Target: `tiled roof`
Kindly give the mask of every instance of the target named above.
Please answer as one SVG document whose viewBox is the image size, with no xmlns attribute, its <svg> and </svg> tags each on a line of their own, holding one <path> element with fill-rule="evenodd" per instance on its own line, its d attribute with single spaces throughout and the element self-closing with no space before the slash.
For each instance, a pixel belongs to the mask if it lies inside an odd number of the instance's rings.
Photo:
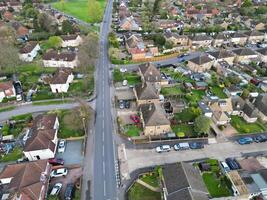
<svg viewBox="0 0 267 200">
<path fill-rule="evenodd" d="M 35 41 L 31 41 L 27 43 L 24 47 L 20 49 L 20 53 L 23 54 L 29 53 L 35 48 L 38 43 Z"/>
<path fill-rule="evenodd" d="M 189 61 L 199 65 L 211 62 L 212 61 L 213 61 L 210 57 L 205 54 L 206 55 L 201 55 L 191 59 Z"/>
<path fill-rule="evenodd" d="M 72 69 L 70 68 L 58 68 L 56 72 L 53 76 L 50 82 L 50 84 L 63 84 L 67 83 L 67 82 L 69 75 L 73 74 L 72 73 Z"/>
<path fill-rule="evenodd" d="M 137 85 L 136 84 L 135 88 L 137 96 L 139 100 L 144 100 L 159 99 L 159 96 L 155 87 L 149 83 L 145 83 Z"/>
<path fill-rule="evenodd" d="M 139 68 L 144 77 L 145 81 L 150 82 L 160 82 L 161 78 L 161 75 L 159 70 L 151 63 L 147 63 L 139 65 Z"/>
<path fill-rule="evenodd" d="M 51 60 L 62 61 L 60 60 L 64 61 L 68 61 L 70 62 L 75 60 L 76 56 L 76 54 L 72 52 L 64 52 L 58 53 L 57 51 L 52 50 L 48 51 L 48 52 L 44 54 L 43 59 L 44 60 Z"/>
</svg>

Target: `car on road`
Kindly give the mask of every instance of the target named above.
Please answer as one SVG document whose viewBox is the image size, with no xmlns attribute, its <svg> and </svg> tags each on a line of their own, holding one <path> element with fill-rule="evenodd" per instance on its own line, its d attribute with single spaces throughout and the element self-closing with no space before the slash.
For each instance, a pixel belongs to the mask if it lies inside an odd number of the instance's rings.
<svg viewBox="0 0 267 200">
<path fill-rule="evenodd" d="M 204 144 L 201 142 L 191 142 L 190 144 L 189 142 L 190 149 L 200 149 L 204 148 Z"/>
<path fill-rule="evenodd" d="M 50 195 L 55 196 L 53 195 L 58 195 L 58 194 L 60 191 L 62 187 L 62 183 L 56 183 L 53 187 L 50 193 Z"/>
<path fill-rule="evenodd" d="M 67 168 L 60 168 L 52 170 L 51 175 L 50 173 L 50 177 L 53 177 L 51 178 L 56 177 L 66 176 L 68 172 Z"/>
<path fill-rule="evenodd" d="M 159 153 L 165 152 L 169 152 L 171 149 L 170 145 L 163 145 L 156 147 L 156 152 Z"/>
<path fill-rule="evenodd" d="M 225 161 L 230 168 L 231 170 L 235 170 L 240 169 L 240 167 L 237 161 L 233 158 L 226 158 L 226 160 Z"/>
<path fill-rule="evenodd" d="M 64 165 L 64 160 L 61 158 L 52 158 L 47 161 L 52 165 Z"/>
<path fill-rule="evenodd" d="M 140 123 L 140 119 L 138 115 L 130 115 L 130 119 L 135 123 Z"/>
<path fill-rule="evenodd" d="M 243 137 L 239 139 L 238 138 L 238 142 L 241 146 L 242 145 L 253 143 L 253 139 L 250 137 Z"/>
<path fill-rule="evenodd" d="M 179 144 L 175 144 L 173 148 L 175 148 L 173 149 L 177 151 L 182 150 L 186 150 L 190 149 L 189 143 L 177 143 Z"/>
<path fill-rule="evenodd" d="M 267 140 L 267 136 L 263 135 L 259 135 L 257 136 L 256 136 L 253 138 L 254 142 L 259 143 L 266 142 Z"/>
<path fill-rule="evenodd" d="M 66 145 L 66 141 L 64 140 L 60 140 L 58 146 L 58 153 L 64 153 Z"/>
<path fill-rule="evenodd" d="M 123 73 L 127 72 L 127 69 L 125 68 L 120 68 L 120 72 Z"/>
<path fill-rule="evenodd" d="M 73 198 L 74 194 L 74 188 L 75 190 L 74 185 L 73 183 L 68 183 L 66 187 L 66 189 L 64 195 L 64 200 L 71 200 Z"/>
</svg>

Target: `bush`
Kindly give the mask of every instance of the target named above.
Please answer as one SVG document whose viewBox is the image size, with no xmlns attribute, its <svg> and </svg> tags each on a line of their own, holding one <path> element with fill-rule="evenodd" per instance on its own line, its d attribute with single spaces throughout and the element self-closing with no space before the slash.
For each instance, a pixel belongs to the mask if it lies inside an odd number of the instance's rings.
<svg viewBox="0 0 267 200">
<path fill-rule="evenodd" d="M 183 132 L 179 132 L 175 135 L 177 135 L 177 137 L 181 138 L 185 137 L 185 133 Z"/>
</svg>

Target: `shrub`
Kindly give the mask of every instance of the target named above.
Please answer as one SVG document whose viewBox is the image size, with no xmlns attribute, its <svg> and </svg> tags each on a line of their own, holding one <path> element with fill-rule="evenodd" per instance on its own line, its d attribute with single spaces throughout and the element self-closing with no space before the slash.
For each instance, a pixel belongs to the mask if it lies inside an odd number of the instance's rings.
<svg viewBox="0 0 267 200">
<path fill-rule="evenodd" d="M 178 138 L 179 136 L 180 138 L 185 137 L 185 133 L 183 132 L 179 132 L 176 134 Z"/>
</svg>

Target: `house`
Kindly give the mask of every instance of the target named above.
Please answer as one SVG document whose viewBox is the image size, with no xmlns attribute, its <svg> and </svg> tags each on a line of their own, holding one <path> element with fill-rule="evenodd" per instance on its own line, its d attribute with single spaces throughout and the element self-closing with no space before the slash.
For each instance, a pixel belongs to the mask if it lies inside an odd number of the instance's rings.
<svg viewBox="0 0 267 200">
<path fill-rule="evenodd" d="M 254 30 L 252 31 L 250 31 L 245 33 L 248 37 L 247 42 L 250 43 L 255 44 L 259 42 L 262 42 L 263 41 L 265 36 L 264 37 L 264 33 Z"/>
<path fill-rule="evenodd" d="M 256 52 L 248 48 L 240 48 L 236 49 L 233 49 L 232 52 L 236 55 L 235 62 L 245 63 L 249 63 L 254 60 L 256 60 L 258 56 Z"/>
<path fill-rule="evenodd" d="M 256 52 L 258 52 L 260 60 L 265 63 L 267 63 L 267 48 L 259 48 L 261 49 L 257 49 Z"/>
<path fill-rule="evenodd" d="M 213 8 L 207 7 L 202 9 L 198 9 L 193 6 L 189 7 L 188 7 L 185 12 L 185 16 L 188 18 L 200 19 L 204 17 L 206 18 L 210 18 L 214 16 L 219 14 L 219 10 L 217 8 Z"/>
<path fill-rule="evenodd" d="M 151 63 L 147 63 L 139 65 L 139 72 L 141 76 L 142 81 L 144 82 L 148 82 L 158 86 L 161 84 L 161 74 L 159 70 Z"/>
<path fill-rule="evenodd" d="M 233 96 L 232 98 L 231 96 L 232 106 L 233 110 L 231 114 L 234 115 L 240 115 L 240 117 L 243 113 L 243 108 L 245 104 L 245 101 L 239 96 Z"/>
<path fill-rule="evenodd" d="M 241 95 L 243 91 L 243 90 L 238 87 L 234 85 L 229 86 L 231 87 L 225 87 L 223 90 L 223 91 L 228 97 L 237 96 L 241 96 Z"/>
<path fill-rule="evenodd" d="M 25 27 L 19 23 L 18 22 L 14 22 L 13 24 L 12 22 L 12 27 L 15 29 L 17 37 L 20 38 L 24 39 L 27 38 L 28 38 L 29 34 L 29 30 Z"/>
<path fill-rule="evenodd" d="M 3 19 L 8 22 L 9 21 L 13 20 L 14 17 L 13 14 L 9 11 L 8 10 L 6 11 L 2 14 Z"/>
<path fill-rule="evenodd" d="M 22 61 L 29 62 L 33 61 L 33 59 L 37 56 L 39 49 L 40 51 L 40 47 L 38 43 L 39 42 L 33 41 L 31 41 L 27 43 L 24 47 L 20 49 L 19 53 L 19 57 Z"/>
<path fill-rule="evenodd" d="M 257 121 L 258 115 L 258 110 L 256 109 L 255 108 L 253 104 L 249 102 L 246 102 L 243 108 L 242 116 L 246 122 L 251 123 L 253 123 Z"/>
<path fill-rule="evenodd" d="M 0 102 L 2 102 L 5 97 L 7 98 L 11 98 L 16 96 L 15 88 L 14 87 L 12 82 L 10 81 L 6 82 L 0 82 Z"/>
<path fill-rule="evenodd" d="M 212 112 L 212 111 L 208 105 L 203 101 L 200 101 L 198 104 L 198 105 L 201 110 L 203 115 L 207 117 L 211 118 L 213 113 Z"/>
<path fill-rule="evenodd" d="M 244 46 L 246 44 L 248 36 L 243 33 L 239 32 L 236 32 L 230 35 L 230 41 L 235 44 Z"/>
<path fill-rule="evenodd" d="M 147 82 L 140 84 L 135 86 L 134 90 L 135 98 L 136 96 L 137 105 L 145 104 L 150 103 L 158 103 L 159 101 L 159 91 L 150 83 L 145 83 Z"/>
<path fill-rule="evenodd" d="M 76 47 L 82 44 L 83 40 L 81 36 L 77 34 L 73 34 L 69 35 L 63 35 L 61 36 L 62 42 L 61 46 L 64 48 L 67 47 Z"/>
<path fill-rule="evenodd" d="M 58 68 L 58 69 L 54 75 L 53 76 L 49 84 L 51 89 L 52 93 L 66 93 L 68 91 L 69 85 L 69 84 L 73 82 L 74 77 L 72 73 L 72 69 L 70 68 Z"/>
<path fill-rule="evenodd" d="M 213 40 L 210 36 L 204 35 L 195 35 L 197 36 L 189 37 L 189 46 L 193 48 L 208 47 L 210 47 Z"/>
<path fill-rule="evenodd" d="M 163 186 L 164 200 L 208 200 L 208 192 L 203 181 L 201 176 L 198 170 L 188 163 L 187 163 L 181 162 L 183 163 L 179 163 L 167 164 L 162 167 L 162 180 Z"/>
<path fill-rule="evenodd" d="M 205 53 L 204 55 L 200 55 L 196 57 L 189 60 L 188 61 L 187 67 L 192 71 L 195 72 L 204 72 L 210 69 L 212 66 L 214 62 L 214 60 L 207 55 Z"/>
<path fill-rule="evenodd" d="M 137 23 L 133 16 L 129 16 L 131 17 L 126 17 L 121 20 L 120 23 L 120 29 L 122 30 L 133 31 L 137 31 L 142 30 L 140 26 Z"/>
<path fill-rule="evenodd" d="M 215 59 L 214 65 L 216 65 L 218 62 L 222 61 L 226 61 L 228 64 L 232 65 L 234 61 L 235 57 L 235 53 L 234 55 L 231 51 L 223 50 L 219 50 L 217 51 L 216 51 L 206 52 Z"/>
<path fill-rule="evenodd" d="M 144 59 L 146 55 L 146 51 L 145 47 L 144 42 L 141 35 L 139 34 L 132 34 L 134 35 L 125 36 L 125 42 L 126 48 L 129 54 L 131 54 L 133 60 Z"/>
<path fill-rule="evenodd" d="M 267 120 L 267 93 L 265 93 L 258 95 L 258 96 L 255 101 L 254 104 L 256 108 L 257 108 L 259 112 L 258 115 L 261 119 L 262 120 L 266 122 Z"/>
<path fill-rule="evenodd" d="M 43 63 L 45 67 L 61 67 L 72 68 L 77 67 L 79 63 L 78 60 L 78 56 L 73 52 L 60 52 L 62 53 L 52 50 L 49 51 L 43 55 Z"/>
<path fill-rule="evenodd" d="M 265 23 L 252 21 L 251 26 L 252 28 L 258 31 L 264 31 L 266 28 L 266 24 Z"/>
<path fill-rule="evenodd" d="M 216 67 L 216 73 L 221 76 L 228 76 L 229 72 L 228 69 L 232 66 L 226 61 L 225 60 L 221 61 L 215 62 L 214 67 Z"/>
<path fill-rule="evenodd" d="M 226 35 L 227 34 L 222 33 L 218 33 L 214 38 L 212 44 L 214 47 L 219 47 L 223 45 L 223 44 L 227 44 L 228 43 L 228 39 Z"/>
<path fill-rule="evenodd" d="M 164 36 L 167 41 L 172 42 L 173 45 L 176 46 L 187 46 L 188 44 L 188 37 L 185 35 L 179 35 L 179 34 L 168 31 L 168 32 L 165 33 Z"/>
<path fill-rule="evenodd" d="M 231 119 L 230 116 L 232 114 L 233 110 L 231 98 L 226 98 L 228 99 L 221 99 L 218 101 L 212 102 L 210 105 L 210 109 L 212 110 L 213 114 L 212 119 L 216 125 L 225 125 L 229 123 Z"/>
<path fill-rule="evenodd" d="M 30 161 L 54 158 L 57 148 L 57 144 L 58 140 L 57 136 L 59 125 L 59 123 L 57 115 L 53 114 L 48 114 L 50 115 L 39 115 L 35 118 L 33 122 L 33 126 L 30 133 L 30 137 L 26 142 L 24 147 L 23 152 L 26 158 L 28 158 Z"/>
<path fill-rule="evenodd" d="M 179 28 L 178 23 L 176 20 L 164 19 L 160 20 L 159 20 L 155 23 L 155 27 L 156 27 L 163 30 L 169 29 L 173 30 L 177 30 Z"/>
<path fill-rule="evenodd" d="M 142 104 L 139 106 L 140 116 L 142 122 L 144 135 L 147 136 L 151 136 L 165 134 L 169 132 L 171 132 L 170 121 L 166 118 L 165 113 L 165 112 L 161 107 L 159 104 L 151 103 L 147 104 Z"/>
<path fill-rule="evenodd" d="M 45 160 L 40 160 L 32 162 L 27 162 L 16 164 L 12 164 L 6 165 L 0 175 L 0 179 L 1 191 L 8 199 L 25 200 L 42 200 L 46 199 L 46 195 L 48 188 L 49 180 L 51 169 L 51 165 Z"/>
<path fill-rule="evenodd" d="M 197 82 L 194 83 L 194 88 L 197 90 L 206 90 L 208 86 L 209 85 L 205 82 L 201 81 Z"/>
</svg>

